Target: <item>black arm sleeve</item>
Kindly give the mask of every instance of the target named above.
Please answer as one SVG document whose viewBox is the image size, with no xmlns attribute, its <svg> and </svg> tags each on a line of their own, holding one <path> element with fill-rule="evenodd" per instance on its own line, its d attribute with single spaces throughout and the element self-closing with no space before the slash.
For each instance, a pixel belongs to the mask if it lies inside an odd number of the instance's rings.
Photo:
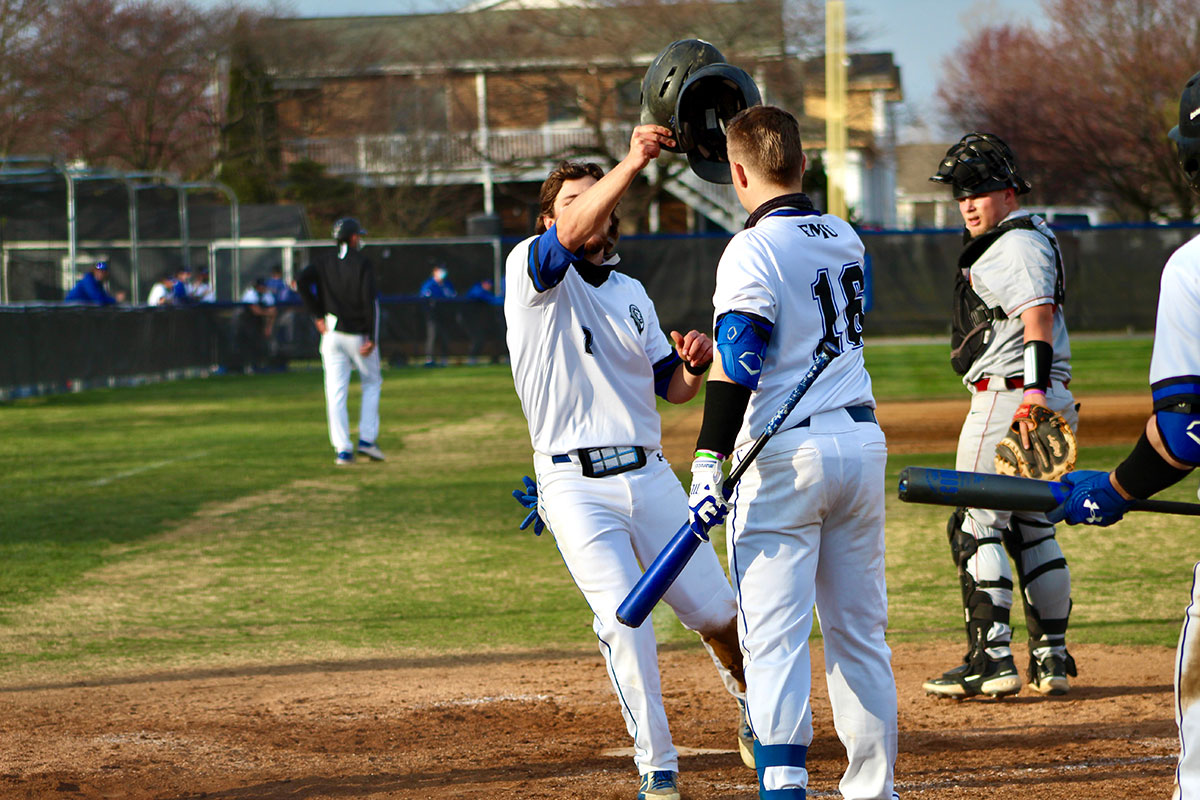
<svg viewBox="0 0 1200 800">
<path fill-rule="evenodd" d="M 303 269 L 297 279 L 298 292 L 309 313 L 318 317 L 323 317 L 325 313 L 323 299 L 320 295 L 317 268 L 314 264 L 310 264 Z"/>
<path fill-rule="evenodd" d="M 751 393 L 750 389 L 740 384 L 719 380 L 711 380 L 707 381 L 703 420 L 696 446 L 698 450 L 708 450 L 727 456 L 733 451 L 738 431 L 740 430 Z"/>
</svg>

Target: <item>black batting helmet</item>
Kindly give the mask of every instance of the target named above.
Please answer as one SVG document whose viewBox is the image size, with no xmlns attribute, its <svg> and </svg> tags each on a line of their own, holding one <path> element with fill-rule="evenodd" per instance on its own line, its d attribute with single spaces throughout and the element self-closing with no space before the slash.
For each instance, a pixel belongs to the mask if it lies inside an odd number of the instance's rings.
<svg viewBox="0 0 1200 800">
<path fill-rule="evenodd" d="M 668 150 L 687 154 L 691 168 L 700 177 L 713 183 L 730 183 L 725 133 L 725 124 L 742 109 L 761 102 L 760 93 L 752 78 L 743 70 L 725 62 L 724 57 L 714 45 L 699 39 L 686 39 L 671 43 L 653 61 L 643 78 L 641 123 L 658 124 L 671 130 L 676 144 Z"/>
<path fill-rule="evenodd" d="M 1006 188 L 1014 188 L 1019 195 L 1031 191 L 1031 185 L 1019 175 L 1015 157 L 1009 147 L 998 137 L 993 134 L 972 132 L 966 135 L 948 150 L 937 171 L 929 180 L 951 185 L 954 197 L 958 199 Z"/>
<path fill-rule="evenodd" d="M 1176 143 L 1178 160 L 1186 178 L 1194 191 L 1200 192 L 1200 71 L 1189 79 L 1183 90 L 1180 101 L 1179 124 L 1172 128 L 1168 135 Z"/>
<path fill-rule="evenodd" d="M 335 221 L 332 228 L 332 236 L 336 242 L 349 242 L 351 236 L 356 235 L 365 236 L 367 231 L 355 218 L 345 217 Z"/>
</svg>

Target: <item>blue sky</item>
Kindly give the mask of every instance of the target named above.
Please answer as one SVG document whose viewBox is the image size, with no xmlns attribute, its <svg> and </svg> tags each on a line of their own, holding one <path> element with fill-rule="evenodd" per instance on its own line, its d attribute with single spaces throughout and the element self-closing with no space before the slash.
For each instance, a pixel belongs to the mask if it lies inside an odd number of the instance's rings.
<svg viewBox="0 0 1200 800">
<path fill-rule="evenodd" d="M 869 34 L 858 47 L 863 50 L 892 52 L 901 69 L 905 101 L 902 111 L 902 141 L 938 141 L 957 137 L 941 131 L 934 96 L 943 61 L 970 32 L 985 24 L 1028 20 L 1036 24 L 1042 20 L 1041 0 L 1006 0 L 1002 4 L 989 0 L 845 0 L 848 14 L 853 22 Z M 361 15 L 405 13 L 460 7 L 463 0 L 291 0 L 282 0 L 282 6 L 301 16 Z M 267 2 L 250 0 L 252 4 L 266 7 Z"/>
</svg>

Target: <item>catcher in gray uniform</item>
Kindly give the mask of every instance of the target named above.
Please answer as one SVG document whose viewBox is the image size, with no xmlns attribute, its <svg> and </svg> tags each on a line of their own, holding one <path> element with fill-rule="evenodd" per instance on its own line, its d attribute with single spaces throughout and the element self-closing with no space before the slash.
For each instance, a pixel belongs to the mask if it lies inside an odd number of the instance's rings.
<svg viewBox="0 0 1200 800">
<path fill-rule="evenodd" d="M 1068 388 L 1070 349 L 1062 308 L 1065 296 L 1062 259 L 1055 236 L 1041 218 L 1020 210 L 1018 197 L 1031 187 L 1019 174 L 1011 149 L 995 135 L 970 133 L 948 151 L 932 181 L 950 185 L 965 223 L 964 248 L 958 260 L 951 361 L 973 398 L 958 442 L 956 470 L 998 472 L 1054 479 L 1073 466 L 1077 407 Z M 1022 682 L 1012 659 L 1010 618 L 1014 583 L 1009 557 L 1015 562 L 1029 633 L 1029 684 L 1041 694 L 1065 695 L 1076 667 L 1064 644 L 1071 604 L 1069 570 L 1045 514 L 961 508 L 951 515 L 947 530 L 962 589 L 969 649 L 962 664 L 923 684 L 928 693 L 939 696 L 1007 695 L 1019 692 Z"/>
</svg>

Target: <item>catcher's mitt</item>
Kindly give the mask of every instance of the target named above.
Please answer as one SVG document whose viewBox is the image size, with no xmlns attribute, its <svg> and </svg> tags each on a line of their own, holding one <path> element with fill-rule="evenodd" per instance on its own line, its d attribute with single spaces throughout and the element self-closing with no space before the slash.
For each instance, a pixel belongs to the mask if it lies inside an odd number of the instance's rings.
<svg viewBox="0 0 1200 800">
<path fill-rule="evenodd" d="M 1063 417 L 1045 406 L 1024 404 L 1018 408 L 1006 436 L 997 444 L 994 462 L 998 474 L 1054 481 L 1074 468 L 1077 454 L 1077 444 L 1073 431 Z M 1027 419 L 1035 426 L 1029 432 L 1030 449 L 1024 448 L 1019 422 Z"/>
</svg>

